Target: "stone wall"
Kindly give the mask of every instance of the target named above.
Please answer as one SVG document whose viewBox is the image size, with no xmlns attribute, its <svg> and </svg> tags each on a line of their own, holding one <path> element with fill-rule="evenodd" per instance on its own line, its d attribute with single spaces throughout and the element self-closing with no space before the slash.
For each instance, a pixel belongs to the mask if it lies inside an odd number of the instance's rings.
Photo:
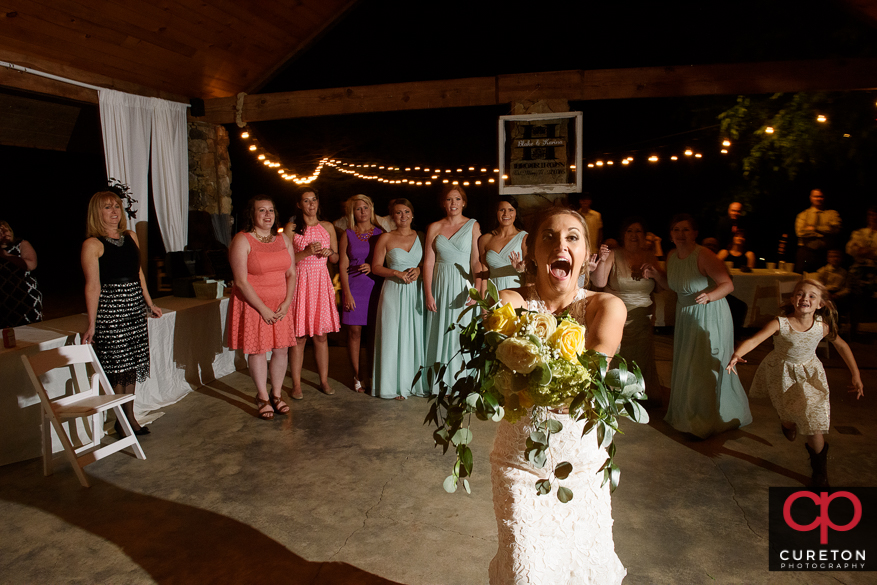
<svg viewBox="0 0 877 585">
<path fill-rule="evenodd" d="M 189 211 L 205 211 L 211 215 L 230 214 L 232 203 L 230 186 L 232 178 L 228 151 L 229 137 L 225 127 L 202 122 L 188 122 L 189 186 Z"/>
</svg>

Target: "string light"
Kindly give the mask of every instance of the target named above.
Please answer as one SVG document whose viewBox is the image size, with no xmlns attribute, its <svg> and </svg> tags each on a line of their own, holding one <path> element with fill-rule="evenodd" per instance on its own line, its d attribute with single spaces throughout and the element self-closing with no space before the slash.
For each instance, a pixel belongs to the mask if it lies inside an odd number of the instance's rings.
<svg viewBox="0 0 877 585">
<path fill-rule="evenodd" d="M 656 162 L 659 160 L 657 156 L 653 155 L 654 156 L 651 156 L 647 159 L 651 162 Z"/>
<path fill-rule="evenodd" d="M 827 119 L 825 115 L 821 115 L 821 114 L 816 117 L 817 122 L 823 123 L 827 121 Z"/>
<path fill-rule="evenodd" d="M 765 129 L 765 133 L 770 134 L 774 133 L 774 128 L 770 126 L 767 126 Z"/>
<path fill-rule="evenodd" d="M 731 146 L 731 142 L 727 139 L 726 139 L 722 141 L 722 146 L 727 148 Z"/>
<path fill-rule="evenodd" d="M 246 139 L 250 136 L 248 132 L 245 131 L 241 133 L 241 137 L 242 139 Z"/>
</svg>

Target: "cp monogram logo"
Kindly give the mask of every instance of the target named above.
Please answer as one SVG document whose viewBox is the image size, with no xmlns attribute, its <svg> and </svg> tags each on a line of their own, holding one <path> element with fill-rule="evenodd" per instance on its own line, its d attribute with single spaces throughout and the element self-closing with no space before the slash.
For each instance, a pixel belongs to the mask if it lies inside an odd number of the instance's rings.
<svg viewBox="0 0 877 585">
<path fill-rule="evenodd" d="M 853 494 L 847 491 L 842 491 L 829 495 L 825 492 L 821 492 L 818 496 L 813 492 L 805 491 L 800 491 L 794 493 L 786 499 L 783 509 L 783 516 L 787 525 L 797 531 L 810 531 L 819 526 L 820 532 L 820 544 L 825 545 L 827 541 L 828 528 L 838 531 L 849 531 L 858 524 L 862 516 L 862 508 L 860 500 Z M 790 510 L 793 503 L 800 498 L 807 498 L 813 501 L 819 508 L 819 515 L 812 523 L 805 525 L 799 524 L 793 520 Z M 854 510 L 853 518 L 847 525 L 839 526 L 831 521 L 828 513 L 830 503 L 837 498 L 845 498 L 852 503 Z"/>
</svg>

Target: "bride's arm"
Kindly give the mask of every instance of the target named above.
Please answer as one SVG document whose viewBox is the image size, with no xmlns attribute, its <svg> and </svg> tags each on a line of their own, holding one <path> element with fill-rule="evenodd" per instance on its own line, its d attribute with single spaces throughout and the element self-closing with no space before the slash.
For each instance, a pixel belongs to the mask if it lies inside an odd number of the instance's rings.
<svg viewBox="0 0 877 585">
<path fill-rule="evenodd" d="M 613 357 L 617 351 L 622 337 L 624 324 L 627 317 L 627 311 L 625 305 L 619 298 L 607 293 L 594 293 L 588 305 L 586 311 L 586 323 L 587 333 L 585 345 L 586 349 L 595 350 Z"/>
</svg>

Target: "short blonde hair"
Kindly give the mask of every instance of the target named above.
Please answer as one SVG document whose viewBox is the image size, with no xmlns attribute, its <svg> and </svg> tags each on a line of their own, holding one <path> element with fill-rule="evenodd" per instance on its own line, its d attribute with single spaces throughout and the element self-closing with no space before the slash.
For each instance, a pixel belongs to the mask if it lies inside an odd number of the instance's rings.
<svg viewBox="0 0 877 585">
<path fill-rule="evenodd" d="M 377 226 L 377 220 L 374 209 L 374 204 L 370 197 L 363 194 L 357 194 L 346 200 L 345 207 L 346 215 L 349 229 L 354 229 L 355 224 L 354 209 L 357 201 L 364 201 L 369 205 L 370 211 L 370 221 L 372 225 Z"/>
<path fill-rule="evenodd" d="M 101 209 L 105 203 L 110 201 L 118 203 L 121 209 L 120 219 L 118 228 L 121 233 L 127 231 L 127 214 L 121 199 L 117 194 L 111 191 L 102 191 L 94 194 L 91 199 L 88 206 L 87 225 L 87 232 L 86 237 L 95 237 L 106 236 L 107 234 L 101 221 Z"/>
</svg>

